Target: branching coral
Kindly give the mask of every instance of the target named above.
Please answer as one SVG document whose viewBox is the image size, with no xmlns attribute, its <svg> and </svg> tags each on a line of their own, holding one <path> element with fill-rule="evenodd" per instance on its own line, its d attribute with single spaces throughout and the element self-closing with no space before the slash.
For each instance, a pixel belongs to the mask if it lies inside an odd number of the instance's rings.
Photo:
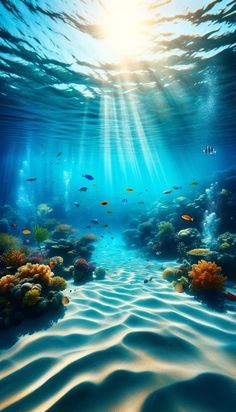
<svg viewBox="0 0 236 412">
<path fill-rule="evenodd" d="M 7 276 L 3 276 L 0 280 L 0 294 L 5 295 L 9 293 L 9 292 L 17 283 L 18 282 L 15 276 L 16 275 L 5 275 Z"/>
<path fill-rule="evenodd" d="M 24 264 L 26 260 L 26 255 L 18 250 L 13 249 L 5 252 L 0 256 L 0 266 L 5 267 L 18 267 Z"/>
<path fill-rule="evenodd" d="M 227 279 L 228 278 L 221 275 L 221 267 L 217 266 L 215 262 L 209 262 L 202 260 L 197 263 L 199 264 L 194 264 L 191 271 L 189 273 L 189 277 L 192 278 L 191 282 L 193 290 L 198 291 L 222 291 L 224 288 L 224 284 Z"/>
<path fill-rule="evenodd" d="M 50 283 L 50 287 L 52 290 L 61 291 L 65 289 L 66 288 L 66 284 L 67 284 L 64 278 L 59 276 L 54 276 L 53 278 L 52 276 Z"/>
<path fill-rule="evenodd" d="M 50 283 L 51 278 L 52 274 L 50 267 L 48 265 L 27 263 L 26 265 L 20 267 L 16 273 L 16 277 L 19 279 L 30 279 L 35 283 L 39 283 L 43 285 L 44 286 L 48 286 Z"/>
<path fill-rule="evenodd" d="M 40 244 L 44 241 L 48 239 L 49 235 L 48 229 L 41 226 L 36 226 L 32 229 L 32 233 L 34 238 L 40 247 Z"/>
<path fill-rule="evenodd" d="M 18 241 L 16 238 L 5 233 L 0 233 L 0 254 L 4 253 L 6 251 L 11 249 L 15 249 L 19 246 Z"/>
</svg>

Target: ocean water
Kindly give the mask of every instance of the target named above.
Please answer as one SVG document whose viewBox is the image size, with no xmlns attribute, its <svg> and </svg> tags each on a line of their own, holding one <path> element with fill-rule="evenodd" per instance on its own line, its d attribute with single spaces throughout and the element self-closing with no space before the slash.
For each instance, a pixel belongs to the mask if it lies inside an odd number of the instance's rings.
<svg viewBox="0 0 236 412">
<path fill-rule="evenodd" d="M 235 19 L 236 5 L 234 1 L 172 0 L 97 0 L 93 1 L 1 0 L 0 6 L 0 284 L 0 410 L 8 412 L 80 411 L 87 412 L 230 412 L 236 409 L 236 375 L 235 370 L 236 328 L 236 166 L 236 98 Z M 63 293 L 69 301 L 55 310 L 33 316 L 36 304 L 28 307 L 22 293 L 20 298 L 3 288 L 1 280 L 6 275 L 16 276 L 18 268 L 29 262 L 46 266 L 53 263 L 52 272 L 66 278 L 67 285 Z M 219 292 L 194 289 L 189 272 L 201 260 L 218 264 L 217 276 L 228 276 Z M 79 281 L 75 262 L 83 257 L 92 266 L 90 277 Z M 162 273 L 166 268 L 176 269 L 188 261 L 189 269 L 178 276 L 167 277 Z M 26 255 L 21 264 L 6 259 L 6 252 L 13 249 Z M 37 242 L 34 233 L 36 225 L 48 229 L 45 239 Z M 43 283 L 40 299 L 47 301 L 48 290 Z M 63 256 L 61 267 L 52 262 L 53 256 Z M 94 243 L 82 243 L 88 234 L 94 234 Z M 106 269 L 105 278 L 99 276 L 94 267 Z M 173 280 L 182 285 L 179 293 Z M 69 225 L 65 231 L 59 225 Z"/>
</svg>

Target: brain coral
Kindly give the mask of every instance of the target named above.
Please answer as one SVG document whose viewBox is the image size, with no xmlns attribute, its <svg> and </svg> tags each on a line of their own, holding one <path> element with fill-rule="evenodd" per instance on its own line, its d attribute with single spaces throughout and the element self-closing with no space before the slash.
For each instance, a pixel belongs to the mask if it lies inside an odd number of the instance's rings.
<svg viewBox="0 0 236 412">
<path fill-rule="evenodd" d="M 34 283 L 39 283 L 45 286 L 47 286 L 50 284 L 51 276 L 54 274 L 51 272 L 51 268 L 47 265 L 41 264 L 35 263 L 37 264 L 28 263 L 25 265 L 20 267 L 16 273 L 17 278 L 22 279 L 32 279 Z"/>
<path fill-rule="evenodd" d="M 221 275 L 221 267 L 217 266 L 215 262 L 209 262 L 202 260 L 192 266 L 192 270 L 188 273 L 190 278 L 192 278 L 191 282 L 193 290 L 200 291 L 222 291 L 224 288 L 224 284 L 227 279 L 228 278 Z"/>
<path fill-rule="evenodd" d="M 7 276 L 3 276 L 0 280 L 0 294 L 4 294 L 2 295 L 8 294 L 9 291 L 17 284 L 17 280 L 15 276 L 16 275 L 5 275 Z"/>
</svg>

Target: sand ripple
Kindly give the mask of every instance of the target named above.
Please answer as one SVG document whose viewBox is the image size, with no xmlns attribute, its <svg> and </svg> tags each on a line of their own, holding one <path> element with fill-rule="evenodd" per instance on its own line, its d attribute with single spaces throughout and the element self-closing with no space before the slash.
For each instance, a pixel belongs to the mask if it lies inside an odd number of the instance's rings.
<svg viewBox="0 0 236 412">
<path fill-rule="evenodd" d="M 31 411 L 38 412 L 47 411 L 120 412 L 153 411 L 178 412 L 182 411 L 195 412 L 230 412 L 236 409 L 235 357 L 236 349 L 236 322 L 235 307 L 231 305 L 230 310 L 223 312 L 217 312 L 204 306 L 189 296 L 177 294 L 161 279 L 158 262 L 147 269 L 145 260 L 135 257 L 134 252 L 113 249 L 100 249 L 96 261 L 108 269 L 107 279 L 90 283 L 80 287 L 69 285 L 67 293 L 71 301 L 64 314 L 51 324 L 38 326 L 37 331 L 33 333 L 21 326 L 14 332 L 6 332 L 1 336 L 0 395 L 0 407 L 1 411 L 24 412 Z M 153 281 L 145 285 L 142 280 L 149 274 L 153 274 Z"/>
</svg>

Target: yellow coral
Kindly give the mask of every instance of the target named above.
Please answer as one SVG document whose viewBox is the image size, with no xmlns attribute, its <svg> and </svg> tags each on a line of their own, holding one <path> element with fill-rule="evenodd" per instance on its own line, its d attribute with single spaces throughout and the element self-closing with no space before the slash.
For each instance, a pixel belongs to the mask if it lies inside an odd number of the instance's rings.
<svg viewBox="0 0 236 412">
<path fill-rule="evenodd" d="M 15 275 L 5 275 L 7 276 L 3 276 L 0 280 L 0 294 L 4 294 L 4 295 L 9 293 L 12 288 L 18 283 L 18 281 Z"/>
<path fill-rule="evenodd" d="M 192 265 L 192 269 L 189 273 L 189 277 L 192 278 L 191 282 L 193 290 L 200 291 L 220 291 L 224 289 L 224 284 L 227 279 L 228 278 L 221 275 L 221 267 L 217 266 L 216 262 L 209 262 L 202 260 L 196 264 Z"/>
<path fill-rule="evenodd" d="M 174 268 L 169 268 L 171 267 L 167 268 L 163 271 L 163 279 L 167 280 L 167 281 L 171 282 L 176 279 L 182 274 L 181 270 L 177 268 L 178 269 Z"/>
<path fill-rule="evenodd" d="M 0 256 L 0 265 L 4 267 L 12 266 L 14 267 L 18 267 L 24 264 L 26 260 L 26 258 L 25 254 L 18 250 L 13 249 L 5 252 Z"/>
<path fill-rule="evenodd" d="M 33 306 L 39 301 L 40 297 L 40 291 L 37 289 L 30 289 L 24 296 L 23 301 L 23 305 L 28 306 Z"/>
<path fill-rule="evenodd" d="M 48 265 L 27 263 L 26 265 L 20 267 L 16 273 L 17 278 L 21 279 L 25 279 L 28 278 L 32 279 L 34 283 L 39 283 L 47 287 L 50 283 L 51 277 L 54 274 L 51 272 L 51 268 Z"/>
<path fill-rule="evenodd" d="M 60 291 L 65 289 L 66 288 L 66 284 L 67 284 L 64 278 L 59 276 L 55 276 L 51 278 L 50 284 L 50 288 L 53 290 Z"/>
</svg>

